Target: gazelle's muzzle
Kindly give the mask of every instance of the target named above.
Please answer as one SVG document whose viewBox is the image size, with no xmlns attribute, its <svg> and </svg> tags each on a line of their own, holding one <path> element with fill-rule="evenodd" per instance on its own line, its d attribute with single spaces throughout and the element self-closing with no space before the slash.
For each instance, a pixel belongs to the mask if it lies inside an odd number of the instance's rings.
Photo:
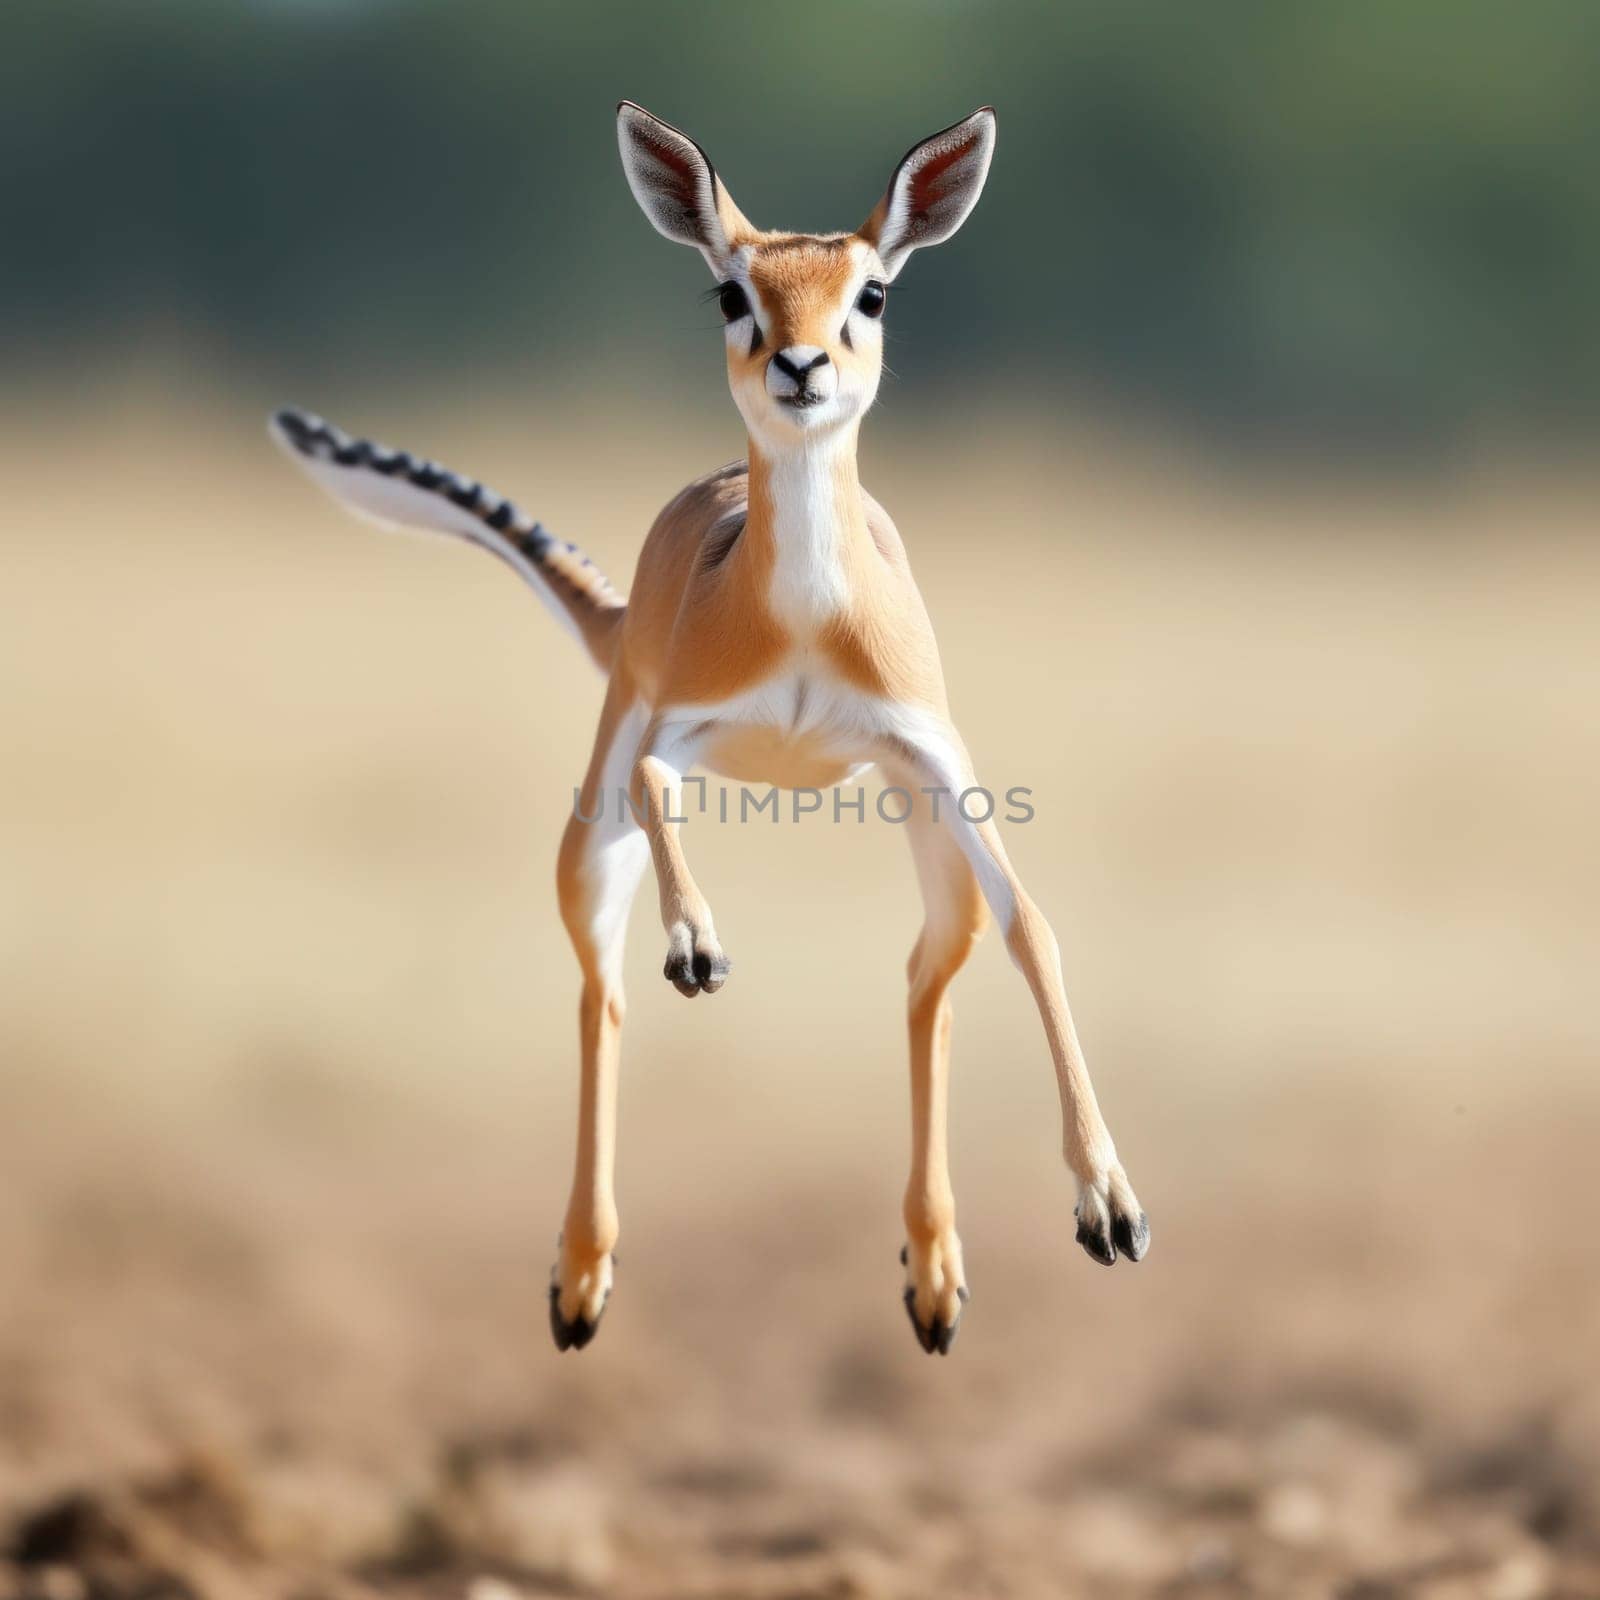
<svg viewBox="0 0 1600 1600">
<path fill-rule="evenodd" d="M 825 351 L 814 346 L 792 345 L 776 353 L 767 364 L 765 384 L 768 395 L 798 410 L 833 399 L 838 387 L 838 372 Z"/>
</svg>

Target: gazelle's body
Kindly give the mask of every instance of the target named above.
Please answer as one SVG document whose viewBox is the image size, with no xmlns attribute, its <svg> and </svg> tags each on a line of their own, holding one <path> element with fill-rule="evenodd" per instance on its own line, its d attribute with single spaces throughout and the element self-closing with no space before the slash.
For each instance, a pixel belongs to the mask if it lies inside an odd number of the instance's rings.
<svg viewBox="0 0 1600 1600">
<path fill-rule="evenodd" d="M 683 776 L 697 764 L 739 782 L 821 790 L 870 765 L 919 799 L 907 824 L 925 905 L 925 925 L 909 961 L 913 1152 L 905 1203 L 907 1307 L 924 1349 L 948 1350 L 966 1293 L 945 1150 L 950 1011 L 946 990 L 993 914 L 1040 1010 L 1062 1095 L 1065 1158 L 1079 1180 L 1078 1239 L 1100 1261 L 1143 1255 L 1149 1233 L 1101 1118 L 1067 1009 L 1054 936 L 1016 878 L 992 821 L 972 821 L 955 798 L 978 785 L 950 718 L 937 648 L 897 530 L 857 478 L 857 430 L 878 389 L 885 290 L 913 248 L 949 237 L 977 201 L 993 146 L 993 114 L 985 110 L 916 147 L 901 163 L 881 204 L 857 233 L 823 237 L 759 233 L 739 214 L 697 145 L 627 102 L 618 122 L 625 169 L 640 205 L 663 234 L 700 249 L 719 280 L 731 390 L 749 429 L 749 458 L 695 481 L 661 513 L 647 538 L 626 604 L 583 558 L 480 486 L 290 412 L 277 418 L 278 435 L 337 496 L 370 517 L 463 535 L 515 565 L 609 677 L 589 770 L 558 856 L 559 905 L 582 968 L 582 1078 L 576 1171 L 551 1288 L 552 1327 L 562 1349 L 588 1343 L 610 1291 L 617 1226 L 612 1179 L 624 927 L 647 861 L 653 859 L 668 947 L 665 974 L 684 995 L 716 992 L 729 971 L 708 906 L 688 869 L 677 824 Z"/>
</svg>

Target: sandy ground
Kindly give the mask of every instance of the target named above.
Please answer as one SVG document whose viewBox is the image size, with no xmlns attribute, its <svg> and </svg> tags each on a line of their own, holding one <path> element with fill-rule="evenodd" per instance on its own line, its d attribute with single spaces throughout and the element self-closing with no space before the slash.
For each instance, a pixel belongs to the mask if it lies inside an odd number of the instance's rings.
<svg viewBox="0 0 1600 1600">
<path fill-rule="evenodd" d="M 991 429 L 915 446 L 887 422 L 867 479 L 899 517 L 941 635 L 955 710 L 990 786 L 1029 785 L 1038 815 L 1007 842 L 1057 932 L 1100 1095 L 1155 1231 L 1148 1261 L 1104 1272 L 1075 1249 L 1048 1062 L 1025 991 L 992 938 L 958 986 L 953 1155 L 973 1302 L 947 1361 L 918 1351 L 898 1298 L 905 1140 L 902 966 L 918 922 L 904 842 L 882 824 L 698 825 L 688 844 L 737 970 L 725 992 L 688 1006 L 659 978 L 660 940 L 648 903 L 634 917 L 622 1121 L 619 1287 L 593 1347 L 558 1356 L 547 1334 L 544 1288 L 571 1160 L 575 977 L 550 893 L 554 848 L 599 702 L 599 683 L 507 574 L 464 549 L 376 537 L 323 508 L 228 408 L 159 429 L 129 414 L 7 428 L 0 681 L 0 1593 L 60 1600 L 170 1596 L 1032 1597 L 1235 1596 L 1521 1600 L 1600 1595 L 1600 1273 L 1593 975 L 1600 960 L 1592 489 L 1509 475 L 1410 490 L 1225 484 L 1171 458 Z M 344 419 L 441 454 L 523 499 L 625 581 L 648 516 L 685 476 L 738 451 L 727 425 L 681 417 L 626 474 L 596 454 L 582 416 L 522 428 L 372 410 Z"/>
</svg>

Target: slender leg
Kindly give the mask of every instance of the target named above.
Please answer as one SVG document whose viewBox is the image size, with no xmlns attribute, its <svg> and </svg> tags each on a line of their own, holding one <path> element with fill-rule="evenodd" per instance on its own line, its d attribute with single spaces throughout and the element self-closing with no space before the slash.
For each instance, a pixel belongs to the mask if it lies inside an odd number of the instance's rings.
<svg viewBox="0 0 1600 1600">
<path fill-rule="evenodd" d="M 905 1304 L 920 1346 L 928 1353 L 947 1354 L 955 1336 L 967 1294 L 948 1163 L 948 1084 L 952 1014 L 948 993 L 950 983 L 975 946 L 989 919 L 971 866 L 948 832 L 919 812 L 908 825 L 925 909 L 924 926 L 908 962 L 912 1130 L 910 1171 L 903 1205 L 907 1235 Z"/>
<path fill-rule="evenodd" d="M 624 1002 L 621 967 L 628 913 L 644 869 L 647 848 L 623 801 L 643 714 L 614 706 L 615 693 L 608 702 L 577 810 L 565 829 L 557 866 L 560 908 L 582 970 L 580 1033 L 582 1056 L 576 1154 L 572 1187 L 550 1287 L 550 1317 L 557 1348 L 583 1348 L 594 1336 L 613 1281 L 612 1253 L 619 1231 L 613 1188 L 617 1084 Z"/>
<path fill-rule="evenodd" d="M 718 941 L 710 909 L 687 866 L 679 837 L 680 820 L 687 816 L 684 777 L 693 765 L 710 725 L 652 724 L 641 744 L 630 791 L 640 823 L 649 842 L 659 887 L 661 919 L 669 941 L 664 974 L 685 997 L 717 992 L 725 981 L 731 966 Z"/>
<path fill-rule="evenodd" d="M 1149 1228 L 1104 1122 L 1067 1003 L 1057 942 L 1049 924 L 1027 894 L 1007 856 L 958 734 L 949 724 L 916 717 L 884 752 L 884 768 L 909 787 L 934 786 L 948 791 L 941 804 L 942 821 L 965 856 L 1005 938 L 1008 952 L 1028 984 L 1040 1014 L 1055 1069 L 1062 1111 L 1064 1158 L 1078 1181 L 1077 1240 L 1094 1259 L 1111 1266 L 1120 1251 L 1137 1262 L 1148 1249 Z M 960 797 L 974 791 L 964 807 Z"/>
</svg>

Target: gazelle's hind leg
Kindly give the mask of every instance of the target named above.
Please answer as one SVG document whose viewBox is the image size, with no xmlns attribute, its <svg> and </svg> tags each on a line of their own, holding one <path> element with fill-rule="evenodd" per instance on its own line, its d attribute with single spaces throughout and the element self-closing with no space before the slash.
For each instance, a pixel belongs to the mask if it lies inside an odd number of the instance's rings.
<svg viewBox="0 0 1600 1600">
<path fill-rule="evenodd" d="M 616 690 L 607 705 L 577 812 L 568 822 L 559 855 L 558 884 L 561 913 L 582 969 L 580 1032 L 582 1056 L 576 1155 L 572 1187 L 549 1292 L 551 1327 L 558 1349 L 581 1349 L 593 1338 L 611 1290 L 618 1221 L 613 1188 L 617 1087 L 624 1002 L 621 969 L 628 914 L 648 857 L 647 843 L 618 794 L 625 789 L 643 722 L 639 715 L 616 708 Z"/>
<path fill-rule="evenodd" d="M 947 1354 L 956 1333 L 967 1292 L 948 1164 L 948 1085 L 952 1013 L 947 989 L 987 925 L 987 911 L 973 871 L 950 833 L 918 814 L 909 825 L 925 910 L 925 922 L 908 964 L 912 1126 L 911 1166 L 903 1208 L 908 1241 L 902 1254 L 907 1276 L 904 1301 L 919 1343 L 927 1353 Z"/>
<path fill-rule="evenodd" d="M 1058 945 L 1050 926 L 1027 894 L 1009 860 L 992 816 L 976 822 L 967 815 L 965 795 L 986 793 L 977 787 L 960 735 L 947 722 L 925 717 L 908 717 L 898 737 L 882 749 L 883 766 L 897 784 L 911 790 L 932 783 L 947 797 L 942 811 L 950 836 L 961 848 L 1004 935 L 1008 953 L 1030 987 L 1043 1024 L 1056 1073 L 1063 1120 L 1063 1153 L 1078 1182 L 1076 1241 L 1096 1260 L 1111 1266 L 1121 1255 L 1137 1263 L 1149 1249 L 1150 1231 L 1099 1108 L 1066 1000 Z"/>
</svg>

